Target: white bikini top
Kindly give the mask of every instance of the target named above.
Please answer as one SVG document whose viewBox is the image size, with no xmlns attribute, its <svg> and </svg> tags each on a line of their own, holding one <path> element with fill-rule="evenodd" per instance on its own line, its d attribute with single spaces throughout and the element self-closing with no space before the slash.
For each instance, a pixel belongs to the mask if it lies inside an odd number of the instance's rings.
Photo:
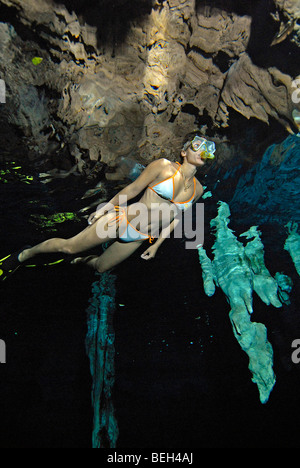
<svg viewBox="0 0 300 468">
<path fill-rule="evenodd" d="M 148 186 L 149 190 L 150 189 L 162 197 L 170 201 L 176 205 L 179 209 L 184 211 L 189 208 L 192 204 L 195 196 L 196 188 L 196 181 L 195 177 L 193 178 L 194 182 L 194 191 L 192 197 L 188 200 L 184 202 L 174 202 L 175 187 L 175 183 L 174 178 L 180 168 L 181 164 L 178 162 L 176 162 L 179 166 L 176 172 L 170 177 L 152 186 Z"/>
</svg>

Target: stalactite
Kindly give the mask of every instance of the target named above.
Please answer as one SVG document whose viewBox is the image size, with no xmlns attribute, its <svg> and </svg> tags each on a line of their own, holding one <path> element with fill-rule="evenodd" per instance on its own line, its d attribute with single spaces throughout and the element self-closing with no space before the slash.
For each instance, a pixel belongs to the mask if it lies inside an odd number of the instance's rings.
<svg viewBox="0 0 300 468">
<path fill-rule="evenodd" d="M 207 296 L 211 296 L 214 295 L 216 289 L 215 286 L 216 278 L 214 274 L 214 271 L 212 262 L 207 255 L 204 249 L 204 248 L 199 247 L 198 250 L 199 260 L 201 264 L 202 270 L 202 274 L 204 289 Z"/>
<path fill-rule="evenodd" d="M 260 237 L 260 233 L 257 228 L 257 226 L 252 226 L 249 230 L 241 235 L 249 239 L 253 238 L 253 240 L 247 243 L 244 251 L 250 267 L 254 274 L 253 277 L 253 289 L 265 304 L 269 305 L 272 304 L 273 306 L 278 308 L 282 306 L 277 294 L 278 294 L 278 282 L 271 275 L 267 269 L 264 262 L 264 247 Z"/>
<path fill-rule="evenodd" d="M 277 272 L 275 275 L 275 280 L 277 281 L 278 287 L 278 295 L 280 299 L 280 300 L 283 304 L 290 305 L 291 303 L 290 298 L 289 296 L 292 290 L 293 286 L 293 282 L 291 278 L 286 275 L 282 273 Z"/>
<path fill-rule="evenodd" d="M 267 338 L 267 329 L 263 324 L 252 322 L 251 317 L 253 310 L 252 294 L 254 290 L 266 304 L 279 308 L 282 304 L 278 296 L 279 290 L 278 280 L 291 280 L 287 277 L 272 278 L 264 263 L 264 251 L 259 232 L 255 225 L 241 236 L 253 240 L 244 247 L 242 243 L 238 241 L 232 230 L 228 228 L 230 213 L 229 206 L 223 202 L 219 202 L 218 216 L 210 222 L 211 227 L 215 229 L 216 240 L 213 247 L 214 261 L 210 261 L 202 245 L 198 247 L 199 258 L 201 265 L 205 291 L 208 296 L 214 295 L 214 284 L 220 287 L 225 294 L 231 308 L 229 315 L 235 336 L 242 349 L 246 352 L 249 358 L 249 368 L 253 375 L 252 380 L 258 387 L 261 402 L 266 403 L 275 384 L 276 378 L 273 369 L 273 349 Z M 290 289 L 285 288 L 285 300 L 288 300 L 287 295 Z"/>
<path fill-rule="evenodd" d="M 285 243 L 284 249 L 288 251 L 292 259 L 296 269 L 299 275 L 300 275 L 300 236 L 297 232 L 298 227 L 298 223 L 293 222 L 289 222 L 286 226 L 288 230 L 289 235 Z"/>
<path fill-rule="evenodd" d="M 118 427 L 114 412 L 114 408 L 112 398 L 115 371 L 114 370 L 114 359 L 115 353 L 114 344 L 115 336 L 113 326 L 113 318 L 115 307 L 115 277 L 109 271 L 100 276 L 100 280 L 94 282 L 92 288 L 93 297 L 90 300 L 90 305 L 87 311 L 87 319 L 88 329 L 86 339 L 86 348 L 88 356 L 90 360 L 90 368 L 93 381 L 92 388 L 92 403 L 94 411 L 94 418 L 92 440 L 93 448 L 115 448 L 118 436 Z"/>
</svg>

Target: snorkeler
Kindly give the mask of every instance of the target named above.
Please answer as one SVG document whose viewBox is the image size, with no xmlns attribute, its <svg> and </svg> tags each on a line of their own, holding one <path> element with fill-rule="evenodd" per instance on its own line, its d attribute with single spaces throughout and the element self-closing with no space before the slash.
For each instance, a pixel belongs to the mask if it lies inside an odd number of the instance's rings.
<svg viewBox="0 0 300 468">
<path fill-rule="evenodd" d="M 88 218 L 89 226 L 77 235 L 69 239 L 52 238 L 32 247 L 27 246 L 0 260 L 0 280 L 4 280 L 16 271 L 29 260 L 39 254 L 60 253 L 75 256 L 80 253 L 94 248 L 115 238 L 114 242 L 99 256 L 77 257 L 72 260 L 70 264 L 84 264 L 101 273 L 111 269 L 122 262 L 134 253 L 145 240 L 151 244 L 140 257 L 145 260 L 153 259 L 162 243 L 174 229 L 179 221 L 176 217 L 176 212 L 188 210 L 203 194 L 203 188 L 201 184 L 195 177 L 198 168 L 203 167 L 207 159 L 214 159 L 215 143 L 199 136 L 187 140 L 180 153 L 184 163 L 175 162 L 162 158 L 151 162 L 134 182 L 128 185 Z M 138 196 L 144 192 L 139 202 L 123 206 L 124 200 L 128 201 Z M 138 224 L 135 223 L 136 213 L 141 211 L 141 205 L 147 215 L 139 216 Z M 171 210 L 161 210 L 162 204 L 166 204 Z M 110 235 L 113 226 L 115 236 Z"/>
</svg>

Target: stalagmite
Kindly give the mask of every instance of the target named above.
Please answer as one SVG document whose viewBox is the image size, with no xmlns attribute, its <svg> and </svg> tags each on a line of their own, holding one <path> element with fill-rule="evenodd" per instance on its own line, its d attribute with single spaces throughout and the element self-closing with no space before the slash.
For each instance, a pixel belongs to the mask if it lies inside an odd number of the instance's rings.
<svg viewBox="0 0 300 468">
<path fill-rule="evenodd" d="M 298 223 L 291 222 L 286 225 L 289 235 L 285 243 L 284 249 L 288 251 L 292 259 L 296 269 L 299 275 L 300 275 L 300 236 L 297 232 L 298 227 Z"/>
<path fill-rule="evenodd" d="M 114 287 L 115 277 L 108 272 L 101 275 L 99 281 L 95 281 L 92 288 L 93 296 L 90 300 L 90 305 L 87 311 L 87 315 L 88 329 L 86 339 L 86 348 L 88 356 L 90 360 L 90 368 L 93 381 L 92 388 L 92 402 L 94 410 L 94 419 L 92 441 L 93 448 L 115 448 L 118 436 L 118 427 L 114 412 L 114 408 L 112 400 L 112 390 L 114 382 L 114 357 L 115 353 L 114 344 L 115 336 L 113 328 L 113 315 L 115 308 L 115 289 Z"/>
<path fill-rule="evenodd" d="M 218 216 L 211 221 L 211 227 L 215 229 L 216 240 L 213 248 L 214 260 L 210 261 L 203 247 L 198 245 L 199 258 L 202 268 L 205 293 L 210 296 L 214 293 L 214 284 L 220 286 L 226 296 L 231 308 L 229 315 L 232 325 L 234 334 L 241 347 L 249 357 L 249 368 L 253 375 L 252 380 L 258 387 L 261 403 L 266 403 L 275 384 L 276 378 L 273 369 L 273 349 L 267 338 L 267 329 L 263 324 L 252 322 L 250 314 L 253 312 L 252 299 L 253 290 L 257 293 L 266 304 L 271 304 L 278 308 L 282 305 L 277 295 L 278 287 L 278 282 L 271 276 L 264 263 L 263 245 L 260 239 L 260 234 L 255 225 L 242 235 L 248 239 L 255 238 L 245 246 L 238 241 L 232 230 L 228 228 L 230 212 L 229 207 L 225 202 L 219 202 Z"/>
</svg>

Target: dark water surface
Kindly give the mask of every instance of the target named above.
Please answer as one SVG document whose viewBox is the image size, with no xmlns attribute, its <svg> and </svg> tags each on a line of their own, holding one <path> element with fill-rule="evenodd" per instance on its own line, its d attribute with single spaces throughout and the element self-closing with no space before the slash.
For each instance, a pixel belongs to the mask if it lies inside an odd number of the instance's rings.
<svg viewBox="0 0 300 468">
<path fill-rule="evenodd" d="M 164 243 L 151 263 L 140 259 L 144 246 L 115 270 L 117 294 L 114 320 L 116 336 L 116 377 L 114 400 L 119 428 L 118 447 L 151 448 L 242 448 L 251 447 L 272 448 L 298 447 L 298 423 L 300 416 L 299 394 L 300 382 L 299 367 L 291 362 L 291 342 L 300 336 L 299 305 L 299 278 L 286 254 L 275 258 L 270 249 L 266 252 L 266 262 L 271 274 L 282 270 L 295 281 L 290 305 L 277 309 L 265 305 L 255 295 L 253 321 L 263 322 L 268 327 L 268 338 L 274 348 L 274 366 L 277 382 L 266 406 L 260 403 L 257 387 L 251 381 L 247 358 L 234 337 L 228 315 L 230 308 L 220 288 L 211 299 L 204 294 L 197 250 L 185 250 L 183 241 L 171 239 Z M 0 366 L 0 397 L 1 431 L 0 444 L 1 448 L 90 448 L 93 418 L 90 395 L 91 383 L 88 359 L 85 352 L 86 313 L 93 283 L 97 278 L 94 273 L 84 268 L 63 265 L 54 267 L 23 268 L 1 287 L 0 336 L 7 344 L 7 364 Z M 79 177 L 44 185 L 34 178 L 29 184 L 14 176 L 0 186 L 0 257 L 28 243 L 35 244 L 51 237 L 71 237 L 86 226 L 86 220 L 67 221 L 56 226 L 57 232 L 49 231 L 34 224 L 30 215 L 74 212 L 83 206 L 79 199 L 87 188 Z"/>
</svg>

